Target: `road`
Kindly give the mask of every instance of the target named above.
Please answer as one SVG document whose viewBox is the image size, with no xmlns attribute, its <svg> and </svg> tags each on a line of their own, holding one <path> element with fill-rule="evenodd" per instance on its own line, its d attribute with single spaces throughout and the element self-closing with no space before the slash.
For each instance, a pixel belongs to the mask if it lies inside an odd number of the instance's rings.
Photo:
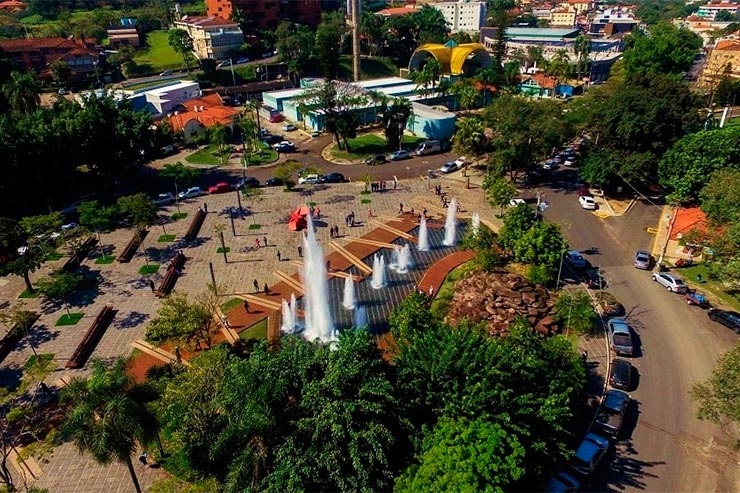
<svg viewBox="0 0 740 493">
<path fill-rule="evenodd" d="M 645 228 L 656 226 L 662 209 L 654 205 L 638 203 L 627 216 L 602 219 L 580 208 L 572 186 L 547 185 L 539 187 L 549 204 L 544 218 L 561 225 L 571 247 L 581 251 L 598 246 L 599 255 L 585 255 L 592 264 L 601 268 L 609 285 L 608 289 L 626 308 L 628 321 L 637 334 L 642 347 L 633 361 L 640 374 L 638 386 L 631 394 L 636 402 L 626 425 L 627 438 L 617 446 L 610 464 L 602 469 L 587 491 L 645 491 L 678 492 L 739 491 L 737 480 L 732 475 L 737 458 L 719 444 L 725 440 L 719 428 L 695 418 L 696 407 L 687 393 L 694 384 L 708 377 L 719 355 L 732 347 L 739 340 L 734 333 L 710 321 L 703 309 L 688 306 L 680 295 L 669 292 L 650 279 L 650 273 L 632 268 L 632 256 L 637 249 L 650 249 L 655 238 Z M 572 170 L 554 172 L 554 177 L 566 177 Z M 531 189 L 523 196 L 536 197 L 537 189 Z"/>
</svg>

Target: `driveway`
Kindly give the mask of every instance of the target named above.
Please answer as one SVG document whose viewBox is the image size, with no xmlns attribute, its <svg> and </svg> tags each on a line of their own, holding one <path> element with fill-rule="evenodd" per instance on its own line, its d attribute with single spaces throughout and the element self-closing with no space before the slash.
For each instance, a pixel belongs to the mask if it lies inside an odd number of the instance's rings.
<svg viewBox="0 0 740 493">
<path fill-rule="evenodd" d="M 687 394 L 694 384 L 708 377 L 719 355 L 731 348 L 739 340 L 734 333 L 709 321 L 704 310 L 688 306 L 680 295 L 668 292 L 650 279 L 650 272 L 633 269 L 631 264 L 635 249 L 650 249 L 655 238 L 646 229 L 656 225 L 660 218 L 660 208 L 639 202 L 627 216 L 602 219 L 580 208 L 574 188 L 565 179 L 557 186 L 544 185 L 539 188 L 549 205 L 543 216 L 561 225 L 571 247 L 583 251 L 597 246 L 599 254 L 584 255 L 593 265 L 602 269 L 609 285 L 607 289 L 625 306 L 629 323 L 636 333 L 641 348 L 633 362 L 640 374 L 639 386 L 631 393 L 636 403 L 626 424 L 626 437 L 616 448 L 613 459 L 594 480 L 587 491 L 738 491 L 736 456 L 723 446 L 724 436 L 719 428 L 695 418 L 696 406 Z M 523 196 L 536 197 L 536 189 L 529 189 Z M 555 178 L 565 176 L 556 171 Z"/>
</svg>

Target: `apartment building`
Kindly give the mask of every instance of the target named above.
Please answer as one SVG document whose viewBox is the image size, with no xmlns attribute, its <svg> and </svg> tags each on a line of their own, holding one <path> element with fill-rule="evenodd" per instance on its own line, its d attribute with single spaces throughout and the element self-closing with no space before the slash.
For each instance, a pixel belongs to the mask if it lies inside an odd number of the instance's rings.
<svg viewBox="0 0 740 493">
<path fill-rule="evenodd" d="M 463 0 L 428 3 L 429 6 L 441 11 L 447 22 L 450 32 L 458 32 L 477 33 L 485 26 L 486 6 L 486 2 L 482 1 Z"/>
<path fill-rule="evenodd" d="M 567 27 L 572 28 L 576 25 L 577 11 L 566 8 L 561 9 L 557 9 L 551 10 L 550 15 L 550 27 Z"/>
<path fill-rule="evenodd" d="M 41 79 L 49 81 L 53 78 L 50 69 L 51 64 L 58 60 L 62 61 L 68 64 L 72 70 L 72 82 L 83 82 L 94 72 L 98 59 L 98 55 L 91 43 L 63 38 L 36 38 L 32 39 L 13 39 L 0 41 L 0 49 L 4 51 L 14 64 L 27 70 L 35 72 Z"/>
<path fill-rule="evenodd" d="M 193 41 L 193 51 L 199 59 L 213 58 L 218 60 L 229 58 L 232 52 L 239 49 L 244 42 L 244 36 L 238 24 L 219 17 L 192 17 L 186 16 L 174 23 L 176 28 L 186 30 Z"/>
<path fill-rule="evenodd" d="M 728 12 L 736 16 L 740 13 L 740 6 L 736 3 L 710 3 L 700 7 L 696 13 L 698 16 L 708 20 L 714 20 L 719 12 Z"/>
<path fill-rule="evenodd" d="M 275 30 L 281 21 L 286 21 L 308 25 L 314 27 L 318 26 L 321 20 L 322 8 L 328 10 L 336 10 L 339 4 L 338 0 L 329 1 L 325 0 L 205 0 L 209 16 L 218 16 L 223 18 L 230 19 L 234 11 L 238 9 L 246 20 L 245 24 L 249 29 L 268 30 Z"/>
</svg>

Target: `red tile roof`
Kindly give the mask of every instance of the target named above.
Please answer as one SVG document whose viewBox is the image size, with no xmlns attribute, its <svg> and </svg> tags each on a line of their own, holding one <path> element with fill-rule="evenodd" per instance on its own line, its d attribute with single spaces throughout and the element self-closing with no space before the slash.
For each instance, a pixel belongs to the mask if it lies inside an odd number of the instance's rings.
<svg viewBox="0 0 740 493">
<path fill-rule="evenodd" d="M 397 7 L 395 8 L 389 8 L 381 10 L 376 13 L 377 15 L 386 16 L 390 16 L 405 15 L 415 13 L 419 11 L 415 8 L 407 7 Z"/>
<path fill-rule="evenodd" d="M 693 230 L 697 231 L 704 234 L 708 233 L 708 224 L 706 214 L 698 207 L 691 208 L 682 208 L 678 209 L 670 234 L 670 239 L 675 240 L 679 239 L 679 234 L 683 236 Z"/>
<path fill-rule="evenodd" d="M 182 105 L 188 111 L 180 111 L 176 117 L 165 118 L 171 125 L 174 131 L 182 131 L 189 122 L 196 120 L 206 127 L 210 127 L 219 124 L 224 126 L 231 125 L 236 117 L 239 113 L 237 109 L 230 107 L 224 105 L 221 97 L 217 94 L 212 94 L 184 102 Z"/>
<path fill-rule="evenodd" d="M 723 40 L 719 41 L 714 49 L 722 51 L 736 51 L 740 50 L 740 41 L 733 39 Z"/>
<path fill-rule="evenodd" d="M 237 23 L 220 17 L 214 16 L 207 17 L 205 16 L 185 16 L 178 22 L 201 27 L 226 27 L 237 26 Z"/>
<path fill-rule="evenodd" d="M 26 4 L 22 2 L 14 0 L 7 0 L 0 2 L 0 9 L 24 9 L 26 8 Z"/>
<path fill-rule="evenodd" d="M 9 52 L 21 52 L 41 49 L 58 48 L 66 48 L 71 49 L 82 46 L 78 41 L 57 37 L 50 38 L 37 38 L 4 40 L 0 41 L 0 47 Z"/>
<path fill-rule="evenodd" d="M 553 77 L 547 76 L 542 73 L 535 73 L 524 77 L 523 81 L 526 81 L 529 77 L 533 80 L 541 87 L 547 89 L 554 89 L 557 84 L 557 79 Z"/>
</svg>

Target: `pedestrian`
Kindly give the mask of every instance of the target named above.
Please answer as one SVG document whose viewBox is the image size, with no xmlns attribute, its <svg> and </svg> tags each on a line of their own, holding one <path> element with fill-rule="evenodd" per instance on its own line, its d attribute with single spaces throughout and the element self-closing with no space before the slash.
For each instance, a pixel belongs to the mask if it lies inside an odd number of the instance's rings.
<svg viewBox="0 0 740 493">
<path fill-rule="evenodd" d="M 368 212 L 369 218 L 373 218 L 373 214 L 371 208 Z"/>
<path fill-rule="evenodd" d="M 179 346 L 176 346 L 174 352 L 176 360 L 177 363 L 180 364 L 182 363 L 182 359 L 181 352 Z"/>
<path fill-rule="evenodd" d="M 258 250 L 261 246 L 259 238 L 255 238 L 256 249 L 257 248 Z"/>
<path fill-rule="evenodd" d="M 253 284 L 255 292 L 259 292 L 259 284 L 257 280 L 255 278 L 253 281 Z M 299 250 L 300 252 L 300 248 L 299 246 Z"/>
<path fill-rule="evenodd" d="M 244 300 L 243 305 L 246 312 L 247 313 L 249 314 L 250 312 L 249 306 L 249 302 L 246 300 Z"/>
<path fill-rule="evenodd" d="M 267 237 L 263 236 L 263 244 L 266 248 L 268 245 Z"/>
<path fill-rule="evenodd" d="M 397 183 L 398 183 L 396 178 L 394 178 L 394 184 L 393 189 L 396 190 L 397 188 Z"/>
<path fill-rule="evenodd" d="M 334 230 L 332 226 L 330 229 L 330 238 L 334 238 Z"/>
<path fill-rule="evenodd" d="M 430 286 L 429 291 L 429 296 L 432 296 L 433 294 L 433 286 Z"/>
<path fill-rule="evenodd" d="M 148 282 L 148 284 L 150 288 L 153 293 L 155 292 L 155 285 L 153 281 L 154 280 L 149 279 Z"/>
<path fill-rule="evenodd" d="M 279 261 L 283 260 L 281 258 L 281 253 L 278 249 L 276 256 L 277 254 L 277 257 L 278 261 Z"/>
<path fill-rule="evenodd" d="M 143 453 L 139 456 L 139 460 L 143 465 L 148 466 L 147 457 L 148 459 L 148 453 L 147 451 L 143 451 Z"/>
<path fill-rule="evenodd" d="M 399 206 L 399 214 L 403 214 L 404 210 L 403 209 L 403 203 L 400 203 Z"/>
<path fill-rule="evenodd" d="M 411 207 L 410 212 L 410 213 L 413 218 L 414 214 L 414 209 L 415 208 Z"/>
<path fill-rule="evenodd" d="M 221 318 L 222 323 L 226 328 L 230 328 L 230 325 L 228 319 L 226 315 L 222 315 Z"/>
<path fill-rule="evenodd" d="M 303 250 L 301 246 L 298 246 L 297 249 L 299 258 L 302 258 L 303 256 Z"/>
<path fill-rule="evenodd" d="M 267 283 L 265 283 L 264 288 L 264 293 L 265 295 L 269 295 L 269 288 Z"/>
<path fill-rule="evenodd" d="M 207 203 L 204 202 L 203 207 L 204 212 L 207 213 L 208 211 Z"/>
<path fill-rule="evenodd" d="M 331 269 L 331 264 L 330 260 L 327 260 L 326 263 L 326 269 L 328 273 Z"/>
<path fill-rule="evenodd" d="M 422 212 L 422 215 L 425 219 L 427 216 L 427 210 L 425 207 Z"/>
<path fill-rule="evenodd" d="M 338 225 L 335 225 L 335 238 L 338 238 L 339 236 L 339 229 Z"/>
</svg>

